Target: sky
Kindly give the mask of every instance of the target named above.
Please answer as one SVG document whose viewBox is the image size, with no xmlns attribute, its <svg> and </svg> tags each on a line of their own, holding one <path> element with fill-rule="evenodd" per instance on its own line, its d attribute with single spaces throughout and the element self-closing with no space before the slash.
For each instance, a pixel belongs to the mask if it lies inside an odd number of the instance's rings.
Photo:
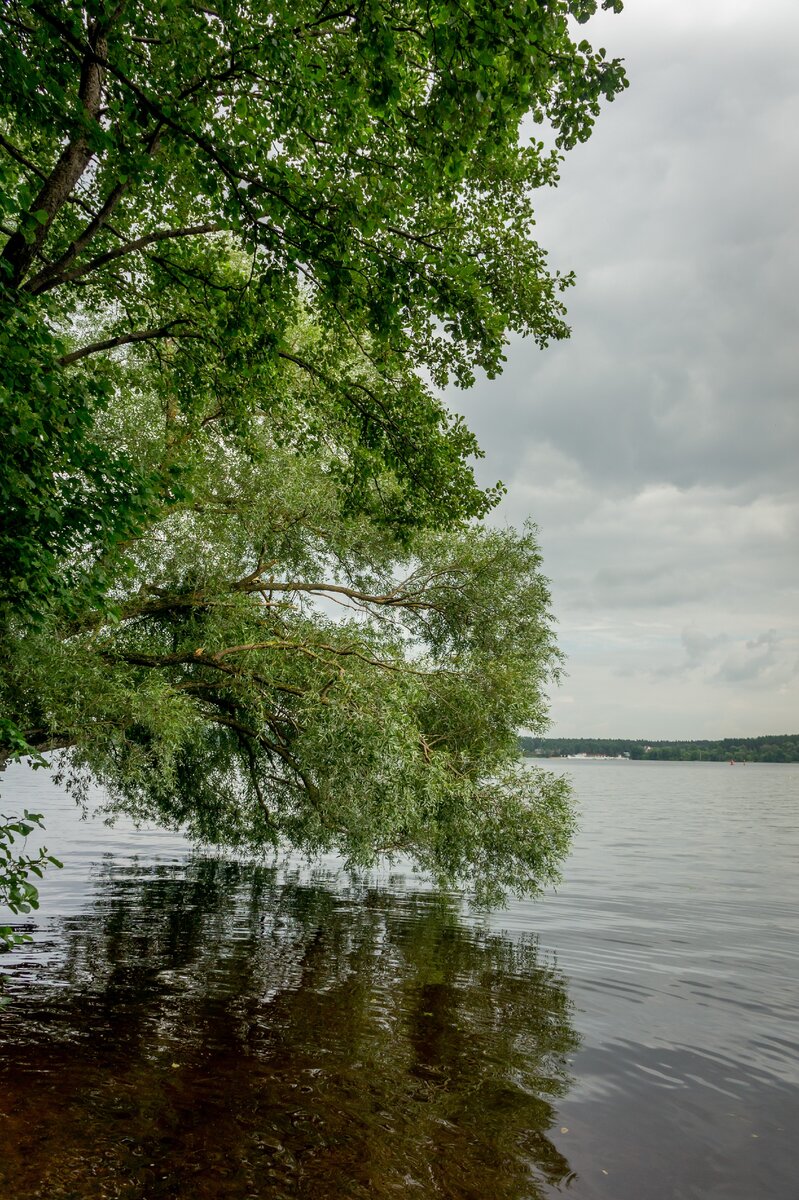
<svg viewBox="0 0 799 1200">
<path fill-rule="evenodd" d="M 590 41 L 625 59 L 631 87 L 602 113 L 590 141 L 567 154 L 558 188 L 538 194 L 537 235 L 554 268 L 576 271 L 577 285 L 566 294 L 572 337 L 541 352 L 529 339 L 512 342 L 503 376 L 447 397 L 451 407 L 465 415 L 487 454 L 477 473 L 485 484 L 501 479 L 509 489 L 494 521 L 516 525 L 531 516 L 537 524 L 568 676 L 551 695 L 552 736 L 611 736 L 654 739 L 741 736 L 799 732 L 799 69 L 798 0 L 627 0 L 622 15 L 600 14 L 586 27 Z"/>
</svg>

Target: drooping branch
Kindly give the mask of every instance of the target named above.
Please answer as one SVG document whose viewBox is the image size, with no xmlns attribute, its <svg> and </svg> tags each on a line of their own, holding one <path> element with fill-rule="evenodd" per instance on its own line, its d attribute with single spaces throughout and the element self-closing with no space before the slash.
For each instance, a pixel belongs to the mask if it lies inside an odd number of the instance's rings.
<svg viewBox="0 0 799 1200">
<path fill-rule="evenodd" d="M 229 728 L 269 753 L 277 755 L 297 775 L 308 797 L 318 810 L 321 799 L 320 791 L 292 753 L 276 738 L 269 738 L 262 732 L 256 732 L 234 717 L 215 712 L 209 715 L 209 719 L 219 725 Z"/>
<path fill-rule="evenodd" d="M 249 776 L 260 808 L 269 825 L 275 824 L 259 783 L 257 764 L 250 739 L 246 738 L 242 738 L 241 743 L 247 758 L 249 769 Z"/>
<path fill-rule="evenodd" d="M 415 444 L 378 392 L 360 380 L 347 378 L 346 383 L 348 400 L 363 419 L 371 421 L 383 429 L 398 447 L 404 447 L 407 454 L 406 463 L 410 478 L 419 488 L 427 489 L 425 477 L 413 468 Z M 335 387 L 335 381 L 315 364 L 291 352 L 279 350 L 278 357 L 293 364 L 305 372 L 313 379 Z M 397 386 L 382 372 L 353 332 L 346 320 L 342 316 L 342 321 L 363 354 L 370 360 L 383 381 L 390 386 Z M 359 393 L 367 399 L 359 399 Z"/>
</svg>

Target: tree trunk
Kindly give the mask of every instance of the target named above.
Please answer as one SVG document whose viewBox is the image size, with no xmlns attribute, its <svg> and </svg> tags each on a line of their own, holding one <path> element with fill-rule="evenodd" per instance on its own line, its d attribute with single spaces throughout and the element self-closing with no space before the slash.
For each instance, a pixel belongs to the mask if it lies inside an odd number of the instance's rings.
<svg viewBox="0 0 799 1200">
<path fill-rule="evenodd" d="M 19 229 L 9 238 L 1 257 L 10 265 L 11 281 L 14 287 L 20 287 L 45 239 L 54 219 L 78 182 L 95 153 L 85 131 L 65 146 L 53 170 L 26 214 L 21 218 Z M 103 70 L 97 59 L 105 59 L 107 54 L 107 38 L 95 25 L 89 33 L 89 47 L 82 65 L 79 95 L 82 102 L 86 124 L 96 123 L 101 106 L 103 85 Z"/>
</svg>

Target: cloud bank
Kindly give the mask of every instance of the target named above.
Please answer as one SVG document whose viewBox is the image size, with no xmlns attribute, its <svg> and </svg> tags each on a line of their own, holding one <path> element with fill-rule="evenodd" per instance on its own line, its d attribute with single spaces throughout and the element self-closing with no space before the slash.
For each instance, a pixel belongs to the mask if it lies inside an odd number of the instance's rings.
<svg viewBox="0 0 799 1200">
<path fill-rule="evenodd" d="M 448 397 L 452 407 L 465 413 L 487 453 L 479 471 L 487 484 L 501 477 L 510 490 L 495 519 L 516 524 L 530 514 L 538 523 L 570 678 L 553 696 L 553 734 L 664 738 L 795 732 L 799 726 L 799 432 L 796 280 L 799 276 L 799 75 L 795 67 L 799 6 L 780 0 L 629 0 L 622 15 L 597 17 L 589 36 L 626 59 L 632 87 L 602 114 L 591 142 L 568 155 L 558 190 L 539 195 L 537 230 L 554 266 L 577 272 L 577 286 L 568 293 L 572 339 L 542 352 L 524 340 L 511 344 L 503 378 Z"/>
</svg>

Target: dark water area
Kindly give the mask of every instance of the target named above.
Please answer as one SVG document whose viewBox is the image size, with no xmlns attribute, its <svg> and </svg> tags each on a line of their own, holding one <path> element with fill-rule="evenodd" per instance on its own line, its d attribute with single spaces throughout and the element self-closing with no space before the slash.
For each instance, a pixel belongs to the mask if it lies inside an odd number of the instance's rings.
<svg viewBox="0 0 799 1200">
<path fill-rule="evenodd" d="M 558 765 L 574 776 L 582 827 L 559 891 L 484 918 L 467 912 L 456 898 L 438 896 L 406 870 L 353 883 L 330 861 L 318 869 L 273 869 L 195 853 L 176 835 L 80 820 L 74 806 L 42 774 L 13 769 L 3 779 L 2 811 L 44 811 L 48 845 L 67 865 L 46 879 L 30 945 L 0 957 L 8 1006 L 0 1012 L 0 1200 L 235 1200 L 402 1196 L 534 1200 L 565 1194 L 577 1200 L 797 1200 L 799 1182 L 799 767 L 578 761 Z"/>
</svg>

